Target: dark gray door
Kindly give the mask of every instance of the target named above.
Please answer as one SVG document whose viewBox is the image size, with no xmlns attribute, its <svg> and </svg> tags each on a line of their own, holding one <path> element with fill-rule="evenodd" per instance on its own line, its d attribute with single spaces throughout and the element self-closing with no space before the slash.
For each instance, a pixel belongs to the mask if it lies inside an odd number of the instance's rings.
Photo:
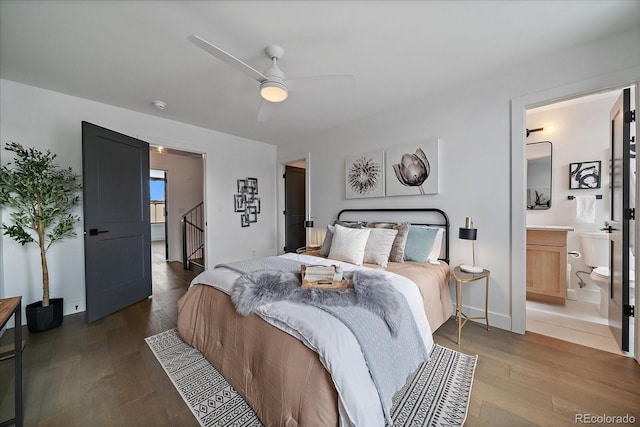
<svg viewBox="0 0 640 427">
<path fill-rule="evenodd" d="M 305 216 L 305 188 L 306 184 L 305 173 L 305 169 L 289 166 L 285 166 L 285 246 L 284 250 L 287 252 L 292 252 L 301 247 L 306 246 L 305 230 L 304 226 Z"/>
<path fill-rule="evenodd" d="M 150 226 L 149 150 L 147 143 L 83 121 L 82 126 L 83 154 L 83 191 L 85 242 L 85 276 L 87 319 L 90 322 L 108 315 L 151 295 L 151 249 Z"/>
<path fill-rule="evenodd" d="M 629 314 L 625 309 L 629 304 L 629 263 L 630 231 L 632 212 L 630 204 L 630 159 L 631 155 L 630 138 L 630 89 L 624 89 L 610 112 L 611 175 L 611 195 L 610 224 L 608 228 L 610 235 L 610 289 L 608 314 L 610 327 L 622 351 L 629 351 Z"/>
</svg>

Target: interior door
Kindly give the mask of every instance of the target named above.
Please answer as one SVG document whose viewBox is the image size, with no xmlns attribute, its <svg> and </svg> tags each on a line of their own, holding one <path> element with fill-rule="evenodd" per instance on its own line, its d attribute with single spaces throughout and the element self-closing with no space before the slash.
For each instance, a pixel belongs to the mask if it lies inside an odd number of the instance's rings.
<svg viewBox="0 0 640 427">
<path fill-rule="evenodd" d="M 292 252 L 301 247 L 306 245 L 306 235 L 304 226 L 305 216 L 305 191 L 306 181 L 305 177 L 306 173 L 305 169 L 290 166 L 286 166 L 284 179 L 285 181 L 285 238 L 285 252 Z"/>
<path fill-rule="evenodd" d="M 629 312 L 624 308 L 629 306 L 629 275 L 630 221 L 634 215 L 630 205 L 630 125 L 631 121 L 630 108 L 630 89 L 624 89 L 611 110 L 610 115 L 611 171 L 611 220 L 607 230 L 610 234 L 610 289 L 608 314 L 609 318 L 609 325 L 622 351 L 629 351 Z"/>
<path fill-rule="evenodd" d="M 150 199 L 149 176 L 149 145 L 144 142 L 83 121 L 82 126 L 83 154 L 83 194 L 85 238 L 85 276 L 87 319 L 90 323 L 149 296 L 152 288 L 151 273 Z"/>
</svg>

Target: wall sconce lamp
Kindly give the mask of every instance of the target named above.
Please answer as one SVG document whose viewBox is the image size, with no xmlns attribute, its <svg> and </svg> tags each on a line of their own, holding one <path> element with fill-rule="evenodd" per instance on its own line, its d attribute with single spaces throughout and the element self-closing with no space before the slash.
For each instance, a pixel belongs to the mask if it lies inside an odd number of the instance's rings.
<svg viewBox="0 0 640 427">
<path fill-rule="evenodd" d="M 543 131 L 545 129 L 542 127 L 538 128 L 532 129 L 526 129 L 526 135 L 528 138 L 531 133 Z"/>
<path fill-rule="evenodd" d="M 475 241 L 477 238 L 477 229 L 473 227 L 473 222 L 471 217 L 466 217 L 465 223 L 464 227 L 459 228 L 459 239 L 472 240 L 472 265 L 465 265 L 467 264 L 460 265 L 460 269 L 465 272 L 475 274 L 483 272 L 483 268 L 475 265 Z"/>
</svg>

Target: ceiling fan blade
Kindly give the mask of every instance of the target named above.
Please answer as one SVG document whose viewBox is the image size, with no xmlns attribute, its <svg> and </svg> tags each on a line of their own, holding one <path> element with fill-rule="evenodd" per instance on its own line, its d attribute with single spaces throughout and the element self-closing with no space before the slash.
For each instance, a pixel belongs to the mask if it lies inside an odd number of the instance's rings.
<svg viewBox="0 0 640 427">
<path fill-rule="evenodd" d="M 261 82 L 267 79 L 263 74 L 247 64 L 225 51 L 215 46 L 203 39 L 195 35 L 189 35 L 187 38 L 197 46 L 236 69 L 244 73 L 253 79 Z"/>
<path fill-rule="evenodd" d="M 262 99 L 258 110 L 257 117 L 257 122 L 262 123 L 266 122 L 274 109 L 274 103 Z"/>
<path fill-rule="evenodd" d="M 355 87 L 355 77 L 352 75 L 329 75 L 325 76 L 317 76 L 300 78 L 286 79 L 285 81 L 289 90 L 298 91 L 329 90 L 350 89 Z"/>
</svg>

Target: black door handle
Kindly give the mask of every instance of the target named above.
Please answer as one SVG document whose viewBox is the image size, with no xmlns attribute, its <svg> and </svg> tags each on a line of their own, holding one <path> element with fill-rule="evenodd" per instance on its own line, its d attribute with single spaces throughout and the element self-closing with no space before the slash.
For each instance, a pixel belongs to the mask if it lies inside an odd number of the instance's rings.
<svg viewBox="0 0 640 427">
<path fill-rule="evenodd" d="M 618 231 L 619 229 L 611 227 L 610 225 L 606 227 L 600 229 L 601 231 L 605 231 L 607 233 L 612 233 L 614 231 Z"/>
<path fill-rule="evenodd" d="M 94 236 L 100 234 L 108 233 L 110 231 L 108 230 L 99 230 L 96 228 L 89 230 L 89 234 L 90 236 Z"/>
</svg>

